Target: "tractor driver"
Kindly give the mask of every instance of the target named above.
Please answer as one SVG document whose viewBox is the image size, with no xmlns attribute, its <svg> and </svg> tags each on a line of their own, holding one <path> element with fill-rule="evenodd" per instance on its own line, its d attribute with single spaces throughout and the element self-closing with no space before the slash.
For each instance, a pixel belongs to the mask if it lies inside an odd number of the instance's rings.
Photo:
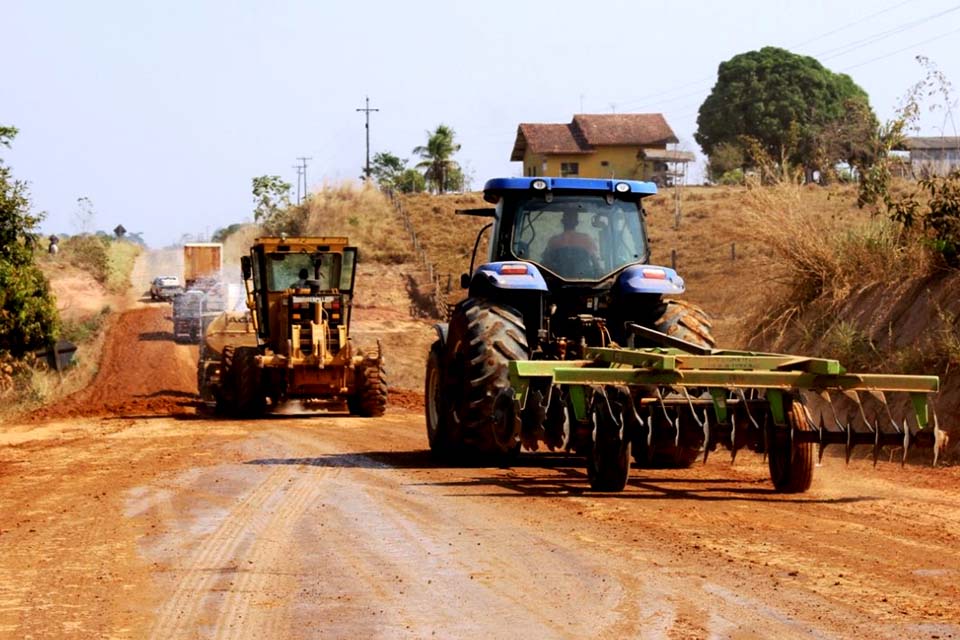
<svg viewBox="0 0 960 640">
<path fill-rule="evenodd" d="M 575 211 L 565 211 L 562 216 L 563 231 L 549 239 L 545 253 L 547 255 L 562 249 L 581 249 L 594 258 L 598 257 L 598 251 L 596 243 L 590 235 L 575 230 L 579 223 L 579 214 Z"/>
</svg>

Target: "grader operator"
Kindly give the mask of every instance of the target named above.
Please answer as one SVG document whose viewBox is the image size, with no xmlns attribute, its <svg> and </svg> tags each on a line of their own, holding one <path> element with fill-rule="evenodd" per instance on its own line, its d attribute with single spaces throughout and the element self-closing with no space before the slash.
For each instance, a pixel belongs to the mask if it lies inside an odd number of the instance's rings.
<svg viewBox="0 0 960 640">
<path fill-rule="evenodd" d="M 304 409 L 348 412 L 364 416 L 381 416 L 387 404 L 387 388 L 380 345 L 369 351 L 355 350 L 349 334 L 357 252 L 344 237 L 266 237 L 255 240 L 249 255 L 240 259 L 249 313 L 228 312 L 215 319 L 206 330 L 198 371 L 198 386 L 202 400 L 223 414 L 239 417 L 256 417 L 289 401 L 299 401 Z"/>
</svg>

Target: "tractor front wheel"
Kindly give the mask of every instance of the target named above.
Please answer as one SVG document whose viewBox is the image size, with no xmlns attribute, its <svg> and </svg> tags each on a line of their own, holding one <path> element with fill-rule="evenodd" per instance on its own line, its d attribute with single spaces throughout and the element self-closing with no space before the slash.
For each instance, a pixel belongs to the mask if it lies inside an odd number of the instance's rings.
<svg viewBox="0 0 960 640">
<path fill-rule="evenodd" d="M 812 442 L 796 442 L 791 439 L 789 429 L 770 427 L 768 431 L 768 449 L 767 454 L 770 477 L 777 492 L 784 493 L 802 493 L 807 491 L 812 483 L 814 471 L 814 446 Z M 799 402 L 793 401 L 788 406 L 786 417 L 789 426 L 798 431 L 808 431 L 812 429 L 805 408 Z"/>
</svg>

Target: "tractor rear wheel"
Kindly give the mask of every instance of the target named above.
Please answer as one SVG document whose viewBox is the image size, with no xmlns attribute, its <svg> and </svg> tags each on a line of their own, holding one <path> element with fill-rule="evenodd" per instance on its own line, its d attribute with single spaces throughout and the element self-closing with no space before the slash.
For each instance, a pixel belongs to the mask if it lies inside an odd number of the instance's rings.
<svg viewBox="0 0 960 640">
<path fill-rule="evenodd" d="M 356 368 L 356 414 L 365 417 L 379 417 L 384 415 L 388 399 L 388 385 L 382 359 L 368 359 Z"/>
<path fill-rule="evenodd" d="M 684 300 L 668 299 L 662 299 L 655 313 L 652 327 L 656 330 L 699 346 L 710 348 L 715 347 L 715 340 L 711 331 L 712 325 L 706 312 L 701 308 Z"/>
<path fill-rule="evenodd" d="M 791 440 L 790 430 L 773 427 L 768 429 L 768 449 L 767 454 L 770 477 L 777 492 L 784 493 L 802 493 L 807 491 L 812 483 L 814 471 L 814 444 L 810 442 L 796 442 Z M 812 429 L 805 408 L 798 401 L 787 402 L 786 418 L 788 426 L 798 431 L 808 431 Z"/>
<path fill-rule="evenodd" d="M 451 423 L 446 397 L 445 372 L 442 365 L 444 352 L 441 341 L 437 340 L 432 344 L 428 357 L 425 376 L 425 412 L 427 436 L 431 452 L 436 458 L 444 459 L 451 457 L 455 452 L 454 438 L 451 432 Z"/>
<path fill-rule="evenodd" d="M 658 331 L 701 347 L 710 348 L 715 347 L 715 340 L 711 331 L 711 323 L 707 314 L 702 308 L 683 300 L 669 299 L 662 299 L 654 314 L 650 326 Z M 664 441 L 657 442 L 656 433 L 654 437 L 652 456 L 647 450 L 646 442 L 634 442 L 634 459 L 638 465 L 649 468 L 688 468 L 700 457 L 702 450 L 702 436 L 693 440 L 699 439 L 699 444 L 684 441 L 693 428 L 693 418 L 687 413 L 680 413 L 678 418 L 681 435 L 679 445 L 673 436 Z"/>
<path fill-rule="evenodd" d="M 239 347 L 235 350 L 233 365 L 230 369 L 230 375 L 233 379 L 232 385 L 236 395 L 234 402 L 234 409 L 236 417 L 249 418 L 259 417 L 265 410 L 265 397 L 261 383 L 262 376 L 260 368 L 256 360 L 258 353 L 257 349 L 250 347 Z"/>
<path fill-rule="evenodd" d="M 444 365 L 451 374 L 449 405 L 450 433 L 456 435 L 451 444 L 470 452 L 485 455 L 515 455 L 519 448 L 519 442 L 503 442 L 498 430 L 503 430 L 496 420 L 495 401 L 500 392 L 509 389 L 508 363 L 513 360 L 523 360 L 529 357 L 525 325 L 522 315 L 514 308 L 490 301 L 469 298 L 455 307 L 450 322 L 447 355 Z"/>
</svg>

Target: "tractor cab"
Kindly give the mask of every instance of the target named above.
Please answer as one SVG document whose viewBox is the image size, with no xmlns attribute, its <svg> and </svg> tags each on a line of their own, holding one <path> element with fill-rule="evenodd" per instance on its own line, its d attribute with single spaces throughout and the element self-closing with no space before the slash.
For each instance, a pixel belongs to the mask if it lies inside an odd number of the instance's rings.
<svg viewBox="0 0 960 640">
<path fill-rule="evenodd" d="M 662 296 L 683 294 L 684 282 L 673 269 L 649 265 L 649 248 L 642 199 L 657 193 L 656 184 L 638 181 L 567 178 L 497 178 L 486 183 L 483 197 L 497 208 L 467 210 L 460 213 L 493 217 L 488 260 L 461 279 L 472 297 L 495 298 L 523 313 L 530 345 L 539 343 L 544 332 L 580 342 L 582 337 L 589 343 L 626 342 L 625 323 L 647 320 L 643 315 L 657 315 Z"/>
</svg>

